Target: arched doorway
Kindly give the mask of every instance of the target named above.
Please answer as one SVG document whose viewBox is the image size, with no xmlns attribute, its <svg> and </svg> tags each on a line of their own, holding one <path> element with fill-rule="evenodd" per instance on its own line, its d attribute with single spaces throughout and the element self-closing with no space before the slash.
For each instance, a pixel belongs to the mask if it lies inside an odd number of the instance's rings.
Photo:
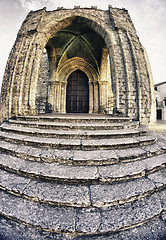
<svg viewBox="0 0 166 240">
<path fill-rule="evenodd" d="M 75 70 L 77 71 L 72 72 L 69 77 L 67 83 L 66 102 L 66 112 L 69 113 L 88 113 L 89 111 L 89 82 L 88 78 L 86 74 L 80 70 Z"/>
</svg>

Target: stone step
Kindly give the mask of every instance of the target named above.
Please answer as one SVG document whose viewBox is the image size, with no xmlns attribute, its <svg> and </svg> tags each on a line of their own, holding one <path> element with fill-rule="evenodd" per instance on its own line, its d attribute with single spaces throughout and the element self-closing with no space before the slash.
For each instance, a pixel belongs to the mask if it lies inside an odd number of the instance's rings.
<svg viewBox="0 0 166 240">
<path fill-rule="evenodd" d="M 140 136 L 132 138 L 107 139 L 95 139 L 91 140 L 77 139 L 65 139 L 49 138 L 45 138 L 30 136 L 23 135 L 11 133 L 9 134 L 6 132 L 0 131 L 0 139 L 8 142 L 15 143 L 23 145 L 23 144 L 26 145 L 38 147 L 48 148 L 53 147 L 51 148 L 74 150 L 74 149 L 79 150 L 95 150 L 99 149 L 103 150 L 108 149 L 116 149 L 141 146 L 152 144 L 156 141 L 156 138 L 152 136 Z"/>
<path fill-rule="evenodd" d="M 136 121 L 121 123 L 122 122 L 114 123 L 83 123 L 59 122 L 47 122 L 29 121 L 22 121 L 9 119 L 10 126 L 11 125 L 22 127 L 27 127 L 43 129 L 60 130 L 60 129 L 65 130 L 114 130 L 132 128 L 130 129 L 138 128 L 139 124 L 140 123 Z"/>
<path fill-rule="evenodd" d="M 0 168 L 8 171 L 12 173 L 16 173 L 25 177 L 30 176 L 31 178 L 49 180 L 54 181 L 58 183 L 99 183 L 109 183 L 118 182 L 141 178 L 157 171 L 165 168 L 166 164 L 166 153 L 160 155 L 137 161 L 126 163 L 119 163 L 111 165 L 101 166 L 74 166 L 62 165 L 50 163 L 45 163 L 27 160 L 9 155 L 3 154 L 1 152 L 0 164 Z"/>
<path fill-rule="evenodd" d="M 63 123 L 61 122 L 72 123 L 121 123 L 130 122 L 131 120 L 131 118 L 127 117 L 120 117 L 104 114 L 106 115 L 98 114 L 79 114 L 73 113 L 75 114 L 45 114 L 33 116 L 16 116 L 16 120 L 27 121 L 48 122 L 58 122 Z"/>
<path fill-rule="evenodd" d="M 66 130 L 60 130 L 42 129 L 26 127 L 20 127 L 11 125 L 4 123 L 1 126 L 1 130 L 9 133 L 13 133 L 24 134 L 30 136 L 46 137 L 53 138 L 65 138 L 76 139 L 74 138 L 81 139 L 100 139 L 119 138 L 132 137 L 145 135 L 147 131 L 145 128 L 131 129 L 111 130 L 92 130 L 85 131 L 78 130 L 80 131 Z"/>
<path fill-rule="evenodd" d="M 43 149 L 41 148 L 23 145 L 19 145 L 15 143 L 5 142 L 7 141 L 0 140 L 0 152 L 12 155 L 17 157 L 24 158 L 29 160 L 45 162 L 61 164 L 70 165 L 107 165 L 116 163 L 121 162 L 127 162 L 134 161 L 147 158 L 152 156 L 156 156 L 166 152 L 166 145 L 162 141 L 158 141 L 155 143 L 150 145 L 131 148 L 124 149 L 106 150 L 93 150 L 89 151 L 79 150 L 65 150 L 50 148 Z"/>
<path fill-rule="evenodd" d="M 119 204 L 124 204 L 128 202 L 134 201 L 149 195 L 160 190 L 166 187 L 166 168 L 153 173 L 139 179 L 124 181 L 119 183 L 97 184 L 77 184 L 57 183 L 53 182 L 30 179 L 28 177 L 18 176 L 17 174 L 11 173 L 0 169 L 1 180 L 0 178 L 0 189 L 9 192 L 14 195 L 27 199 L 42 203 L 45 203 L 57 206 L 78 207 L 104 207 L 115 206 Z"/>
<path fill-rule="evenodd" d="M 164 203 L 164 199 L 166 192 L 165 190 L 162 190 L 132 202 L 128 202 L 124 204 L 118 204 L 114 206 L 104 207 L 96 207 L 98 208 L 90 207 L 77 207 L 55 206 L 48 204 L 37 202 L 32 201 L 3 191 L 0 192 L 1 201 L 0 210 L 1 214 L 7 218 L 22 223 L 26 224 L 28 226 L 34 227 L 48 231 L 52 232 L 74 234 L 78 235 L 83 234 L 89 234 L 89 237 L 95 234 L 107 234 L 107 233 L 120 231 L 138 226 L 152 219 L 156 218 L 161 217 L 166 208 Z"/>
<path fill-rule="evenodd" d="M 135 227 L 131 228 L 116 232 L 111 231 L 106 234 L 100 233 L 92 235 L 86 234 L 79 234 L 75 235 L 62 233 L 58 233 L 46 231 L 36 228 L 33 227 L 27 228 L 27 226 L 23 224 L 15 222 L 1 215 L 0 218 L 0 235 L 2 239 L 2 240 L 29 240 L 33 238 L 33 240 L 47 240 L 45 239 L 54 240 L 90 240 L 125 240 L 123 239 L 132 240 L 139 240 L 137 239 L 146 240 L 148 235 L 148 239 L 152 240 L 164 240 L 165 238 L 165 224 L 164 219 L 165 221 L 165 214 L 163 210 L 163 213 L 154 219 L 152 219 L 140 225 L 136 225 Z M 11 238 L 12 235 L 12 239 Z"/>
</svg>

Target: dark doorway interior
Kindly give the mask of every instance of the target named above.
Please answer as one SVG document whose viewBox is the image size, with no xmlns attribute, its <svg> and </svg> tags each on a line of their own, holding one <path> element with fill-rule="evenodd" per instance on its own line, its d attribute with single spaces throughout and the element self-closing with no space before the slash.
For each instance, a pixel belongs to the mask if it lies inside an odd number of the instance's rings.
<svg viewBox="0 0 166 240">
<path fill-rule="evenodd" d="M 70 75 L 68 79 L 67 89 L 66 104 L 66 112 L 69 113 L 88 113 L 89 111 L 89 89 L 88 78 L 86 74 L 80 70 L 77 70 L 70 74 Z"/>
<path fill-rule="evenodd" d="M 159 109 L 157 111 L 157 118 L 158 120 L 162 120 L 162 111 L 163 110 Z"/>
</svg>

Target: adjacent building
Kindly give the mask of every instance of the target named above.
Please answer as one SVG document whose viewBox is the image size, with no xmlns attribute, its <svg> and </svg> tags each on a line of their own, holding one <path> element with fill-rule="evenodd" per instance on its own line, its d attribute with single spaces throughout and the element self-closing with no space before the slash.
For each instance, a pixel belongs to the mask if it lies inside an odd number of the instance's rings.
<svg viewBox="0 0 166 240">
<path fill-rule="evenodd" d="M 156 107 L 157 115 L 157 119 L 160 120 L 166 121 L 166 81 L 161 83 L 155 84 L 156 101 Z"/>
</svg>

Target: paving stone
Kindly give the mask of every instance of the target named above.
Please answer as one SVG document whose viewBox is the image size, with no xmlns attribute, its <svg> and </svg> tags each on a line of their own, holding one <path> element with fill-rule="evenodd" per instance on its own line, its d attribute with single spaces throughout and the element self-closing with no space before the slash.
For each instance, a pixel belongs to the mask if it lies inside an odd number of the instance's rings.
<svg viewBox="0 0 166 240">
<path fill-rule="evenodd" d="M 159 171 L 151 174 L 149 176 L 148 174 L 148 178 L 157 186 L 155 187 L 163 187 L 161 186 L 166 185 L 166 169 L 163 169 Z"/>
<path fill-rule="evenodd" d="M 29 162 L 28 165 L 29 166 L 21 167 L 20 169 L 21 171 L 30 172 L 30 173 L 39 175 L 47 178 L 54 178 L 60 180 L 62 179 L 63 181 L 68 180 L 94 180 L 98 178 L 98 174 L 97 169 L 96 167 L 80 166 L 79 167 L 75 166 L 71 166 L 55 165 L 54 164 L 50 165 L 46 163 L 43 163 L 41 169 L 41 164 L 33 163 Z"/>
<path fill-rule="evenodd" d="M 109 179 L 110 178 L 121 178 L 128 177 L 136 175 L 141 175 L 146 173 L 143 172 L 156 168 L 154 167 L 159 167 L 162 165 L 166 163 L 166 154 L 162 154 L 164 155 L 161 155 L 153 157 L 146 159 L 140 160 L 142 161 L 137 161 L 126 163 L 116 164 L 108 166 L 99 166 L 98 168 L 101 181 L 105 181 Z"/>
<path fill-rule="evenodd" d="M 95 233 L 98 229 L 100 225 L 100 213 L 94 209 L 92 208 L 90 209 L 82 209 L 77 211 L 76 229 L 76 231 L 86 233 Z"/>
<path fill-rule="evenodd" d="M 39 199 L 40 201 L 44 201 L 51 202 L 54 204 L 74 206 L 89 206 L 90 204 L 89 193 L 89 189 L 87 186 L 79 185 L 63 184 L 59 184 L 41 181 L 32 180 L 28 178 L 19 176 L 15 174 L 6 172 L 7 171 L 0 170 L 1 177 L 0 178 L 0 184 L 1 188 L 10 191 L 18 192 L 19 193 L 27 196 L 34 199 Z"/>
<path fill-rule="evenodd" d="M 90 186 L 92 204 L 95 206 L 101 207 L 105 205 L 106 206 L 116 204 L 127 201 L 132 198 L 135 199 L 139 196 L 148 192 L 152 191 L 155 187 L 155 186 L 152 182 L 145 178 L 136 180 L 114 184 L 96 185 L 94 185 Z"/>
<path fill-rule="evenodd" d="M 59 145 L 62 141 L 62 139 L 48 138 L 32 137 L 28 137 L 28 136 L 24 138 L 23 142 L 29 144 L 37 146 L 55 146 Z"/>
<path fill-rule="evenodd" d="M 134 139 L 134 138 L 122 138 L 118 139 L 100 139 L 96 141 L 92 140 L 82 140 L 82 148 L 83 150 L 94 149 L 110 149 L 123 148 L 127 147 L 132 146 L 139 143 L 139 141 Z"/>
<path fill-rule="evenodd" d="M 81 141 L 80 139 L 65 139 L 61 141 L 60 146 L 61 148 L 66 149 L 74 149 L 72 148 L 76 149 L 80 149 Z"/>
<path fill-rule="evenodd" d="M 136 147 L 134 148 L 121 149 L 115 150 L 115 151 L 119 157 L 121 161 L 122 160 L 129 159 L 129 160 L 133 158 L 138 158 L 138 160 L 141 156 L 145 157 L 146 155 L 146 151 L 142 149 L 140 148 L 142 147 Z"/>
<path fill-rule="evenodd" d="M 0 149 L 10 150 L 8 151 L 12 152 L 10 151 L 16 151 L 18 147 L 18 145 L 6 142 L 2 140 L 0 140 Z"/>
<path fill-rule="evenodd" d="M 147 160 L 148 161 L 144 160 L 146 168 L 147 169 L 152 169 L 156 167 L 154 166 L 158 166 L 162 165 L 164 166 L 166 162 L 166 153 L 163 154 L 158 156 L 156 156 L 152 157 L 147 159 Z"/>
<path fill-rule="evenodd" d="M 28 227 L 20 223 L 15 222 L 10 220 L 11 219 L 6 219 L 6 218 L 0 215 L 0 239 L 3 240 L 45 240 L 72 240 L 73 238 L 73 236 L 68 234 L 63 234 L 50 232 L 38 229 L 32 227 Z"/>
<path fill-rule="evenodd" d="M 29 161 L 24 160 L 19 158 L 8 155 L 1 154 L 0 162 L 1 166 L 6 167 L 9 169 L 16 171 L 20 171 L 29 174 L 42 176 L 46 178 L 53 178 L 61 180 L 69 179 L 72 180 L 93 180 L 98 179 L 99 175 L 98 174 L 97 167 L 93 166 L 66 166 L 54 164 L 44 163 Z"/>
<path fill-rule="evenodd" d="M 78 240 L 83 240 L 81 239 L 88 240 L 139 240 L 137 239 L 144 240 L 164 240 L 166 236 L 165 222 L 160 219 L 161 218 L 157 218 L 153 220 L 130 229 L 124 230 L 126 231 L 115 232 L 99 235 L 99 234 L 91 236 L 79 236 L 73 239 Z"/>
<path fill-rule="evenodd" d="M 96 161 L 99 164 L 103 164 L 103 163 L 107 164 L 109 162 L 118 162 L 119 159 L 118 158 L 117 153 L 113 150 L 106 150 L 104 151 L 100 150 L 96 151 L 92 150 L 90 151 L 75 151 L 74 154 L 74 159 L 72 159 L 76 162 L 80 161 L 84 161 L 87 165 L 88 163 L 88 162 L 92 164 L 95 164 Z"/>
<path fill-rule="evenodd" d="M 43 151 L 45 151 L 43 149 L 32 147 L 28 147 L 30 148 L 28 152 L 28 159 L 36 160 L 40 160 L 43 158 L 41 156 Z M 47 149 L 47 155 L 50 156 L 50 154 L 49 154 L 51 150 L 52 149 Z M 29 146 L 24 146 L 27 147 Z"/>
<path fill-rule="evenodd" d="M 163 211 L 161 215 L 162 220 L 165 222 L 166 222 L 166 211 Z"/>
<path fill-rule="evenodd" d="M 5 215 L 12 217 L 12 216 L 17 218 L 18 219 L 22 222 L 27 222 L 25 223 L 31 224 L 35 226 L 39 226 L 42 228 L 49 229 L 53 229 L 56 231 L 66 231 L 73 232 L 75 229 L 75 210 L 74 208 L 70 208 L 60 207 L 62 208 L 46 205 L 37 203 L 11 195 L 2 191 L 0 192 L 1 200 L 0 211 Z"/>
<path fill-rule="evenodd" d="M 162 149 L 165 151 L 166 149 L 166 140 L 164 141 L 158 141 L 158 144 L 161 148 Z"/>
<path fill-rule="evenodd" d="M 156 193 L 149 197 L 141 199 L 140 200 L 115 207 L 110 207 L 106 210 L 101 212 L 101 224 L 99 230 L 102 232 L 112 231 L 116 229 L 120 229 L 128 226 L 137 224 L 146 220 L 146 219 L 150 219 L 156 215 L 160 214 L 162 210 L 161 204 L 160 202 L 159 195 Z"/>
<path fill-rule="evenodd" d="M 31 149 L 31 147 L 30 146 L 18 145 L 17 149 L 13 152 L 18 153 L 19 153 L 19 154 L 24 156 L 28 156 Z"/>
<path fill-rule="evenodd" d="M 147 152 L 147 156 L 153 156 L 154 154 L 154 153 L 158 152 L 158 153 L 162 152 L 162 150 L 160 146 L 159 147 L 158 143 L 155 144 L 146 146 L 143 146 L 143 149 Z"/>
<path fill-rule="evenodd" d="M 79 185 L 71 185 L 51 183 L 47 182 L 42 182 L 32 180 L 26 187 L 23 192 L 25 195 L 36 198 L 46 201 L 61 205 L 78 206 L 89 206 L 90 204 L 89 194 L 89 190 L 87 186 Z"/>
<path fill-rule="evenodd" d="M 23 191 L 27 185 L 29 183 L 30 179 L 20 176 L 15 175 L 17 174 L 8 173 L 0 169 L 0 184 L 1 188 L 11 190 L 12 188 L 12 190 L 21 194 L 22 194 Z"/>
<path fill-rule="evenodd" d="M 19 158 L 11 156 L 12 155 L 1 154 L 0 157 L 0 166 L 1 164 L 2 168 L 6 168 L 10 169 L 14 171 L 19 171 L 21 167 L 25 166 L 27 162 L 26 160 Z"/>
<path fill-rule="evenodd" d="M 162 208 L 165 212 L 166 210 L 166 190 L 165 189 L 161 191 L 160 190 L 159 195 L 160 199 Z"/>
</svg>

